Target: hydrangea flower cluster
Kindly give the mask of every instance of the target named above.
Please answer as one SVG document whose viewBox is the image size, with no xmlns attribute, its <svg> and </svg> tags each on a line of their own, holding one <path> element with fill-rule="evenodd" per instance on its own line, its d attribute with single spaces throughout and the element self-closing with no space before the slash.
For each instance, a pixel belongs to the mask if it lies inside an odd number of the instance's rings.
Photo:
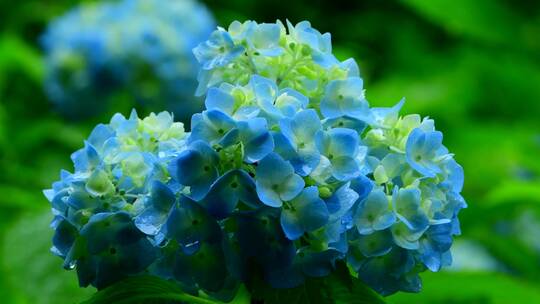
<svg viewBox="0 0 540 304">
<path fill-rule="evenodd" d="M 168 1 L 150 0 L 122 0 L 117 2 L 107 2 L 96 4 L 84 4 L 52 22 L 42 39 L 43 45 L 46 52 L 46 92 L 61 112 L 74 117 L 88 116 L 106 108 L 108 99 L 116 94 L 128 93 L 130 101 L 134 96 L 140 105 L 151 109 L 164 109 L 174 112 L 177 118 L 189 122 L 191 114 L 202 110 L 202 100 L 193 97 L 197 85 L 196 74 L 199 67 L 191 50 L 211 33 L 215 26 L 214 19 L 205 7 L 194 0 Z"/>
<path fill-rule="evenodd" d="M 121 277 L 143 272 L 177 280 L 188 289 L 218 293 L 242 282 L 249 282 L 254 273 L 261 273 L 273 288 L 288 288 L 300 285 L 309 277 L 329 276 L 337 261 L 345 261 L 353 273 L 384 296 L 399 291 L 418 291 L 421 286 L 419 273 L 427 269 L 435 272 L 451 262 L 450 248 L 453 236 L 459 233 L 458 211 L 467 205 L 460 194 L 463 184 L 463 171 L 442 143 L 442 133 L 435 130 L 433 120 L 414 115 L 399 116 L 403 101 L 391 108 L 370 108 L 364 94 L 358 67 L 352 58 L 341 63 L 331 52 L 330 34 L 320 34 L 305 21 L 295 25 L 248 23 L 233 22 L 228 31 L 220 28 L 193 50 L 202 67 L 198 92 L 205 95 L 205 110 L 192 116 L 191 133 L 186 133 L 165 113 L 144 118 L 115 116 L 109 125 L 97 126 L 83 149 L 74 154 L 75 174 L 64 172 L 61 180 L 46 192 L 56 216 L 52 226 L 56 229 L 53 251 L 65 259 L 67 268 L 77 268 L 81 284 L 102 287 Z"/>
<path fill-rule="evenodd" d="M 164 112 L 139 119 L 134 111 L 129 119 L 117 113 L 107 125 L 99 124 L 91 133 L 83 148 L 72 154 L 75 172 L 61 171 L 61 180 L 53 184 L 52 188 L 44 192 L 52 205 L 54 217 L 52 226 L 56 231 L 53 241 L 54 245 L 52 251 L 65 260 L 65 267 L 69 269 L 77 268 L 81 286 L 93 285 L 99 287 L 103 287 L 128 274 L 135 274 L 146 269 L 157 257 L 158 250 L 143 233 L 136 228 L 132 216 L 138 212 L 143 198 L 149 196 L 153 188 L 159 181 L 166 182 L 169 178 L 166 164 L 185 146 L 186 135 L 182 123 L 174 122 L 171 114 Z"/>
</svg>

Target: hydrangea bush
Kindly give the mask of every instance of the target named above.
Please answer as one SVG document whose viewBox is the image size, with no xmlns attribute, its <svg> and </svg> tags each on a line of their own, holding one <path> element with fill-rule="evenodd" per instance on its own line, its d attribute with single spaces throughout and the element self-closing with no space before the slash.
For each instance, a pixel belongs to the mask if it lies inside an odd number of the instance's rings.
<svg viewBox="0 0 540 304">
<path fill-rule="evenodd" d="M 168 110 L 174 112 L 178 118 L 188 122 L 192 113 L 202 110 L 202 102 L 193 96 L 197 85 L 196 75 L 199 66 L 191 51 L 197 44 L 206 39 L 215 27 L 215 22 L 205 7 L 193 0 L 168 1 L 150 0 L 122 0 L 115 2 L 105 2 L 97 4 L 83 4 L 51 23 L 42 40 L 46 55 L 46 90 L 50 98 L 61 112 L 72 117 L 84 117 L 105 109 L 112 96 L 125 92 L 146 108 Z"/>
<path fill-rule="evenodd" d="M 305 22 L 295 25 L 247 23 L 233 22 L 228 30 L 219 28 L 193 50 L 201 65 L 198 93 L 205 95 L 205 110 L 192 116 L 190 134 L 166 112 L 140 119 L 134 112 L 128 120 L 117 113 L 108 125 L 97 125 L 82 149 L 73 154 L 75 173 L 62 172 L 61 180 L 45 193 L 53 205 L 55 234 L 53 252 L 65 259 L 66 268 L 76 268 L 81 286 L 93 285 L 102 288 L 123 277 L 145 273 L 176 280 L 187 290 L 201 290 L 216 295 L 240 283 L 248 284 L 259 272 L 271 288 L 290 288 L 302 285 L 308 278 L 329 276 L 337 263 L 346 263 L 352 274 L 384 296 L 399 291 L 419 291 L 422 285 L 418 274 L 426 270 L 437 271 L 451 263 L 450 249 L 453 236 L 460 233 L 457 214 L 466 204 L 460 194 L 463 184 L 463 171 L 442 143 L 442 133 L 435 130 L 433 120 L 415 115 L 399 115 L 403 100 L 389 108 L 369 107 L 356 63 L 351 59 L 341 62 L 332 53 L 329 34 L 322 34 Z"/>
</svg>

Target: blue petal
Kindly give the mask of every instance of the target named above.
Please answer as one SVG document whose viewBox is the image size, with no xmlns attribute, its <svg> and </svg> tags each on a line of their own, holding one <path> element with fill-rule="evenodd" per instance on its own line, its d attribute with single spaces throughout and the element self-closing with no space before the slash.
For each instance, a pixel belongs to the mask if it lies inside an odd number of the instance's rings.
<svg viewBox="0 0 540 304">
<path fill-rule="evenodd" d="M 274 152 L 278 154 L 291 163 L 296 173 L 302 176 L 307 176 L 316 168 L 320 161 L 320 157 L 318 152 L 312 153 L 301 151 L 297 152 L 293 145 L 288 138 L 284 136 L 281 132 L 274 132 L 272 133 L 275 145 L 275 149 Z"/>
<path fill-rule="evenodd" d="M 282 201 L 280 196 L 277 190 L 272 189 L 272 185 L 269 186 L 261 183 L 259 180 L 256 180 L 256 188 L 257 194 L 260 200 L 266 205 L 272 207 L 281 207 L 282 205 Z"/>
<path fill-rule="evenodd" d="M 351 181 L 350 186 L 358 195 L 358 202 L 363 202 L 367 197 L 372 190 L 373 188 L 373 182 L 368 178 L 363 175 L 360 175 Z"/>
<path fill-rule="evenodd" d="M 236 122 L 231 117 L 219 110 L 209 110 L 204 112 L 193 115 L 191 123 L 192 131 L 188 140 L 190 143 L 199 140 L 203 140 L 209 142 L 210 144 L 214 144 L 220 141 L 227 132 L 236 127 Z"/>
<path fill-rule="evenodd" d="M 292 117 L 298 112 L 302 109 L 306 108 L 309 102 L 308 98 L 297 91 L 290 88 L 286 88 L 281 90 L 280 90 L 276 99 L 274 102 L 275 107 L 278 108 L 285 117 Z"/>
<path fill-rule="evenodd" d="M 379 293 L 383 295 L 388 295 L 394 293 L 404 287 L 405 288 L 403 275 L 411 270 L 414 265 L 414 260 L 410 253 L 405 250 L 394 248 L 389 253 L 381 257 L 370 258 L 363 260 L 360 266 L 357 270 L 359 276 L 362 280 Z M 417 290 L 420 286 L 420 280 L 413 280 L 412 285 L 408 286 L 412 291 L 416 286 Z"/>
<path fill-rule="evenodd" d="M 249 85 L 252 89 L 256 99 L 260 104 L 264 101 L 273 102 L 278 91 L 278 88 L 275 82 L 269 79 L 255 74 L 250 77 Z"/>
<path fill-rule="evenodd" d="M 223 30 L 216 30 L 211 35 L 208 41 L 202 43 L 192 50 L 198 61 L 202 64 L 202 69 L 208 70 L 226 65 L 244 52 L 244 48 L 241 46 L 236 46 L 231 38 L 229 33 Z"/>
<path fill-rule="evenodd" d="M 281 226 L 286 237 L 291 240 L 295 240 L 302 236 L 305 232 L 296 213 L 289 210 L 283 210 L 281 217 Z"/>
<path fill-rule="evenodd" d="M 267 124 L 265 118 L 254 118 L 247 121 L 242 121 L 237 124 L 240 131 L 240 136 L 244 145 L 245 161 L 249 163 L 257 162 L 273 151 L 274 147 L 273 139 L 270 133 L 269 133 Z"/>
<path fill-rule="evenodd" d="M 93 146 L 98 148 L 98 149 L 102 147 L 106 140 L 116 135 L 113 129 L 109 126 L 102 124 L 98 124 L 93 130 L 88 138 L 88 142 Z"/>
<path fill-rule="evenodd" d="M 363 82 L 361 78 L 357 77 L 352 77 L 342 80 L 333 80 L 328 84 L 320 105 L 321 112 L 325 118 L 335 118 L 346 115 L 354 117 L 365 117 L 369 111 L 369 108 L 367 102 L 364 97 L 363 88 Z"/>
<path fill-rule="evenodd" d="M 393 242 L 392 233 L 388 230 L 384 230 L 378 231 L 368 235 L 360 235 L 355 243 L 356 246 L 365 257 L 374 257 L 384 255 L 388 253 L 392 248 L 394 244 Z"/>
<path fill-rule="evenodd" d="M 312 141 L 315 135 L 322 127 L 320 120 L 316 111 L 312 109 L 309 109 L 298 112 L 292 119 L 281 120 L 280 124 L 281 130 L 286 137 L 292 142 L 296 144 L 300 149 L 305 145 Z"/>
<path fill-rule="evenodd" d="M 297 154 L 292 143 L 289 140 L 283 133 L 273 131 L 271 132 L 273 139 L 275 145 L 274 152 L 282 157 L 287 160 L 291 161 L 291 158 L 293 158 L 297 156 Z M 296 167 L 295 170 L 296 172 Z"/>
<path fill-rule="evenodd" d="M 432 226 L 426 231 L 425 235 L 426 237 L 421 239 L 419 252 L 422 263 L 432 271 L 439 271 L 445 262 L 447 252 L 448 252 L 452 244 L 452 223 Z"/>
<path fill-rule="evenodd" d="M 208 90 L 207 95 L 205 101 L 205 105 L 208 110 L 219 110 L 229 115 L 232 115 L 234 110 L 234 97 L 228 93 L 223 90 L 219 88 L 212 87 Z"/>
<path fill-rule="evenodd" d="M 333 169 L 333 176 L 337 179 L 343 181 L 350 180 L 360 175 L 360 170 L 356 160 L 350 157 L 334 157 L 331 161 Z"/>
<path fill-rule="evenodd" d="M 168 216 L 168 212 L 163 212 L 151 207 L 146 209 L 140 214 L 134 218 L 134 223 L 139 230 L 144 233 L 148 235 L 157 235 L 167 220 Z"/>
<path fill-rule="evenodd" d="M 284 201 L 290 200 L 294 198 L 301 192 L 304 187 L 305 183 L 303 179 L 298 175 L 296 174 L 291 174 L 293 175 L 288 176 L 279 187 L 280 198 Z"/>
<path fill-rule="evenodd" d="M 350 184 L 346 183 L 335 191 L 330 198 L 327 199 L 326 202 L 329 211 L 331 215 L 331 219 L 332 221 L 340 219 L 351 209 L 354 204 L 358 199 L 358 194 L 354 190 L 350 188 Z"/>
<path fill-rule="evenodd" d="M 295 255 L 295 248 L 293 242 L 287 239 L 283 233 L 279 221 L 279 211 L 275 209 L 263 208 L 255 212 L 240 214 L 238 217 L 238 227 L 237 234 L 241 250 L 245 258 L 252 258 L 267 272 L 270 270 L 289 267 L 292 263 Z"/>
<path fill-rule="evenodd" d="M 166 221 L 170 210 L 176 201 L 176 197 L 173 191 L 166 185 L 158 181 L 153 181 L 152 187 L 150 195 L 145 202 L 145 209 L 138 215 L 134 218 L 134 222 L 138 229 L 148 235 L 157 235 Z"/>
<path fill-rule="evenodd" d="M 173 191 L 168 186 L 161 182 L 156 179 L 152 184 L 152 186 L 149 199 L 148 200 L 147 205 L 151 206 L 159 210 L 164 212 L 168 212 L 176 200 L 176 197 Z"/>
<path fill-rule="evenodd" d="M 323 120 L 323 124 L 326 129 L 341 128 L 346 128 L 354 130 L 360 135 L 365 129 L 367 125 L 364 121 L 353 117 L 347 116 L 343 116 L 335 118 Z"/>
<path fill-rule="evenodd" d="M 330 274 L 335 268 L 335 263 L 337 260 L 342 258 L 342 254 L 334 250 L 327 250 L 320 252 L 310 252 L 309 249 L 300 249 L 297 254 L 297 264 L 299 264 L 303 272 L 307 275 L 311 277 L 324 277 Z"/>
<path fill-rule="evenodd" d="M 317 147 L 321 153 L 326 156 L 331 160 L 334 157 L 344 156 L 355 157 L 357 153 L 359 144 L 359 137 L 357 132 L 351 129 L 341 128 L 335 128 L 337 129 L 332 129 L 326 132 L 318 132 L 315 138 Z"/>
<path fill-rule="evenodd" d="M 442 146 L 442 133 L 435 131 L 424 131 L 420 128 L 415 128 L 409 135 L 406 144 L 406 158 L 411 167 L 426 177 L 435 177 L 435 175 L 441 172 L 440 168 L 436 162 L 440 149 Z"/>
<path fill-rule="evenodd" d="M 302 176 L 307 176 L 317 168 L 321 158 L 318 152 L 311 153 L 300 151 L 299 153 L 292 157 L 288 159 L 294 168 L 296 173 Z"/>
<path fill-rule="evenodd" d="M 312 186 L 304 189 L 296 198 L 289 202 L 289 207 L 285 207 L 281 215 L 281 225 L 286 236 L 292 240 L 298 239 L 305 232 L 312 231 L 321 227 L 327 222 L 329 217 L 328 210 L 325 203 L 319 197 L 317 188 Z"/>
<path fill-rule="evenodd" d="M 263 181 L 271 183 L 279 183 L 283 182 L 283 178 L 285 178 L 294 173 L 293 167 L 286 161 L 282 157 L 275 153 L 270 153 L 264 158 L 259 162 L 256 171 L 256 179 L 259 181 Z"/>
<path fill-rule="evenodd" d="M 72 246 L 79 233 L 75 226 L 74 226 L 67 221 L 62 219 L 60 216 L 54 219 L 60 221 L 54 226 L 55 232 L 53 238 L 53 252 L 60 257 L 65 258 Z"/>
<path fill-rule="evenodd" d="M 453 159 L 452 159 L 446 163 L 446 169 L 448 172 L 448 181 L 451 185 L 452 191 L 456 193 L 460 193 L 462 191 L 464 182 L 464 175 L 463 168 Z"/>
<path fill-rule="evenodd" d="M 419 239 L 423 234 L 425 230 L 418 231 L 414 231 L 409 228 L 404 222 L 399 222 L 392 226 L 391 229 L 395 244 L 405 249 L 411 250 L 415 250 L 419 249 Z"/>
<path fill-rule="evenodd" d="M 218 224 L 214 218 L 210 216 L 204 208 L 194 201 L 186 197 L 182 196 L 179 202 L 175 205 L 170 214 L 165 227 L 165 233 L 168 237 L 176 240 L 181 245 L 183 250 L 188 254 L 195 252 L 199 248 L 202 243 L 207 242 L 215 243 L 221 240 L 221 230 Z"/>
<path fill-rule="evenodd" d="M 381 189 L 374 190 L 368 195 L 367 199 L 358 206 L 355 216 L 355 221 L 359 234 L 370 234 L 377 230 L 382 230 L 388 228 L 396 221 L 396 217 L 390 207 L 390 204 L 386 195 Z"/>
<path fill-rule="evenodd" d="M 250 46 L 258 51 L 261 55 L 266 56 L 273 57 L 281 55 L 283 53 L 283 49 L 279 45 L 280 34 L 281 30 L 278 24 L 268 24 L 264 23 L 262 24 L 256 24 L 252 27 L 247 36 L 246 40 Z"/>
<path fill-rule="evenodd" d="M 255 189 L 255 184 L 253 180 L 245 171 L 239 170 L 230 170 L 218 179 L 216 181 L 212 186 L 208 194 L 200 203 L 207 209 L 210 214 L 219 219 L 227 218 L 235 209 L 239 201 L 243 202 L 249 206 L 257 206 L 258 201 Z"/>
<path fill-rule="evenodd" d="M 429 220 L 427 216 L 420 206 L 421 202 L 421 194 L 419 189 L 406 189 L 402 188 L 394 192 L 393 198 L 393 202 L 396 213 L 399 219 L 407 225 L 411 230 L 418 231 L 427 228 L 429 224 Z"/>
<path fill-rule="evenodd" d="M 372 108 L 370 112 L 370 116 L 365 120 L 373 126 L 383 128 L 392 127 L 394 123 L 398 120 L 399 112 L 403 106 L 405 102 L 405 98 L 402 98 L 397 104 L 392 107 Z"/>
<path fill-rule="evenodd" d="M 191 144 L 189 148 L 180 153 L 176 160 L 172 161 L 169 167 L 172 177 L 182 185 L 190 186 L 191 194 L 192 197 L 197 200 L 205 196 L 211 185 L 216 179 L 218 174 L 216 166 L 218 157 L 215 151 L 203 141 L 196 141 Z"/>
<path fill-rule="evenodd" d="M 226 269 L 224 266 L 225 261 L 223 252 L 220 243 L 203 243 L 194 254 L 186 254 L 181 251 L 180 250 L 176 256 L 173 273 L 176 279 L 189 285 L 192 282 L 202 289 L 215 292 L 221 290 L 224 286 L 227 275 Z"/>
</svg>

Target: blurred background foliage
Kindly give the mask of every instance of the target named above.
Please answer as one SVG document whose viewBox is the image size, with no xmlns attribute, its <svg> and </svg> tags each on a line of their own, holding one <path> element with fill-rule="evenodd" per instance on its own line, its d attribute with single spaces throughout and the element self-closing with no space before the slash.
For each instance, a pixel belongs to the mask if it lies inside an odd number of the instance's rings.
<svg viewBox="0 0 540 304">
<path fill-rule="evenodd" d="M 265 0 L 204 0 L 222 27 L 234 20 L 274 21 L 287 18 L 293 22 L 308 20 L 322 32 L 332 32 L 334 50 L 340 59 L 354 57 L 359 63 L 370 103 L 374 106 L 390 106 L 404 96 L 408 99 L 403 111 L 433 117 L 445 136 L 445 143 L 466 170 L 464 195 L 470 206 L 460 214 L 463 236 L 458 238 L 455 248 L 455 265 L 444 273 L 424 274 L 424 291 L 419 294 L 398 294 L 388 298 L 389 303 L 540 303 L 540 2 L 521 0 L 400 0 L 382 1 L 310 0 L 281 2 Z M 72 303 L 82 299 L 94 290 L 78 288 L 75 274 L 61 269 L 61 260 L 50 254 L 49 206 L 41 191 L 57 179 L 60 168 L 71 169 L 69 154 L 82 146 L 83 140 L 96 123 L 108 121 L 110 113 L 82 121 L 66 120 L 54 112 L 43 91 L 44 71 L 39 39 L 49 21 L 70 9 L 81 1 L 0 0 L 0 298 L 3 303 Z"/>
</svg>

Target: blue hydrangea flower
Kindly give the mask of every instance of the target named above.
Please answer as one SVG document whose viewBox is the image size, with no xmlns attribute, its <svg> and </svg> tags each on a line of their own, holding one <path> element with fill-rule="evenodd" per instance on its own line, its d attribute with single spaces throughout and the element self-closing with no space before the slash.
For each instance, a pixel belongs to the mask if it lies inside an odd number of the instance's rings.
<svg viewBox="0 0 540 304">
<path fill-rule="evenodd" d="M 237 143 L 242 143 L 244 151 L 244 160 L 249 163 L 253 163 L 259 161 L 274 150 L 274 145 L 273 138 L 268 129 L 267 123 L 265 119 L 260 117 L 256 117 L 245 121 L 239 121 L 236 128 L 227 134 L 220 143 L 224 148 Z"/>
<path fill-rule="evenodd" d="M 279 44 L 281 28 L 278 24 L 270 24 L 266 23 L 258 24 L 254 22 L 251 22 L 247 31 L 246 40 L 250 47 L 257 53 L 256 56 L 260 55 L 272 57 L 278 56 L 282 54 L 283 50 Z"/>
<path fill-rule="evenodd" d="M 442 133 L 437 131 L 425 131 L 420 128 L 415 128 L 410 134 L 407 140 L 406 149 L 407 162 L 417 171 L 427 177 L 434 177 L 438 173 L 440 173 L 440 169 L 437 163 L 444 159 L 447 155 L 447 151 L 442 145 Z"/>
<path fill-rule="evenodd" d="M 365 201 L 358 206 L 355 216 L 355 223 L 359 233 L 363 235 L 373 234 L 377 231 L 386 229 L 393 225 L 396 221 L 396 215 L 393 211 L 387 196 L 382 189 L 375 189 L 370 192 Z"/>
<path fill-rule="evenodd" d="M 52 22 L 42 38 L 43 45 L 46 53 L 46 80 L 45 89 L 58 110 L 72 118 L 86 117 L 115 106 L 111 104 L 117 102 L 119 95 L 135 96 L 139 105 L 152 110 L 168 110 L 174 112 L 177 119 L 188 123 L 192 114 L 202 109 L 202 101 L 193 97 L 196 87 L 197 60 L 191 53 L 191 49 L 208 37 L 215 28 L 215 23 L 212 16 L 204 6 L 193 0 L 164 2 L 157 0 L 123 0 L 116 2 L 108 2 L 97 4 L 82 4 Z"/>
<path fill-rule="evenodd" d="M 329 216 L 327 207 L 324 201 L 319 196 L 317 188 L 312 186 L 304 189 L 298 196 L 288 202 L 286 202 L 281 215 L 281 225 L 286 236 L 292 240 L 296 240 L 307 231 L 312 231 L 323 226 L 328 220 Z"/>
<path fill-rule="evenodd" d="M 421 285 L 420 280 L 413 270 L 415 264 L 413 255 L 405 250 L 396 248 L 392 248 L 392 250 L 386 255 L 364 259 L 358 263 L 358 273 L 359 277 L 371 286 L 378 292 L 384 295 L 392 294 L 399 290 L 411 292 L 419 292 Z M 352 259 L 349 261 L 355 265 L 357 262 Z"/>
<path fill-rule="evenodd" d="M 152 114 L 141 120 L 134 111 L 128 119 L 119 114 L 115 115 L 108 124 L 100 124 L 94 129 L 83 147 L 72 155 L 75 169 L 74 173 L 62 171 L 61 180 L 53 184 L 52 189 L 46 190 L 45 195 L 51 202 L 55 217 L 51 225 L 56 231 L 53 241 L 52 252 L 65 259 L 67 268 L 77 268 L 80 284 L 85 287 L 90 284 L 101 288 L 125 276 L 143 272 L 154 260 L 158 254 L 157 248 L 153 247 L 153 237 L 158 235 L 171 207 L 174 193 L 179 187 L 169 189 L 165 184 L 169 178 L 166 172 L 168 164 L 178 152 L 184 149 L 186 134 L 181 123 L 174 123 L 170 113 Z"/>
<path fill-rule="evenodd" d="M 191 131 L 190 141 L 203 140 L 211 144 L 216 144 L 223 139 L 225 135 L 237 125 L 234 119 L 233 119 L 223 112 L 216 110 L 210 110 L 193 115 L 191 122 L 192 132 Z"/>
<path fill-rule="evenodd" d="M 222 233 L 217 221 L 210 216 L 204 207 L 201 206 L 196 202 L 182 195 L 170 214 L 165 227 L 165 233 L 169 241 L 168 246 L 179 246 L 174 255 L 174 261 L 172 265 L 174 278 L 187 285 L 199 286 L 209 291 L 214 291 L 219 290 L 223 286 L 226 275 L 223 265 L 224 261 L 224 255 L 221 247 Z"/>
<path fill-rule="evenodd" d="M 211 186 L 218 176 L 218 155 L 205 141 L 195 141 L 189 145 L 189 147 L 180 153 L 178 157 L 171 163 L 169 169 L 173 178 L 182 185 L 190 187 L 190 195 L 193 199 L 198 200 L 206 196 Z"/>
<path fill-rule="evenodd" d="M 344 184 L 336 190 L 330 197 L 325 200 L 327 206 L 330 214 L 330 221 L 340 221 L 342 224 L 349 220 L 347 217 L 347 214 L 360 199 L 360 193 L 356 192 L 351 186 L 351 182 L 349 182 Z"/>
<path fill-rule="evenodd" d="M 361 255 L 367 258 L 383 256 L 389 253 L 392 249 L 394 245 L 394 242 L 392 234 L 389 229 L 374 231 L 369 234 L 357 235 L 351 242 L 351 247 L 359 251 Z"/>
<path fill-rule="evenodd" d="M 338 261 L 346 262 L 352 273 L 384 296 L 399 291 L 420 291 L 420 273 L 425 270 L 436 271 L 450 264 L 453 237 L 460 234 L 458 214 L 467 205 L 460 193 L 463 187 L 463 170 L 442 143 L 442 133 L 436 131 L 434 121 L 414 115 L 399 116 L 404 100 L 389 108 L 369 108 L 354 60 L 338 61 L 332 54 L 329 34 L 321 34 L 307 22 L 296 24 L 260 24 L 235 22 L 226 30 L 221 28 L 194 50 L 202 65 L 199 88 L 205 99 L 206 110 L 192 116 L 192 131 L 188 133 L 166 113 L 154 114 L 140 120 L 134 112 L 128 119 L 118 114 L 107 124 L 98 125 L 80 150 L 73 154 L 74 172 L 61 171 L 61 179 L 45 192 L 53 208 L 53 252 L 64 259 L 68 268 L 77 267 L 81 284 L 105 286 L 124 276 L 144 272 L 179 282 L 186 290 L 216 295 L 229 293 L 243 283 L 249 287 L 255 268 L 272 288 L 289 288 L 299 286 L 309 277 L 324 277 L 333 272 Z M 115 247 L 121 260 L 109 260 L 107 249 L 119 242 L 117 226 L 101 224 L 103 219 L 114 216 L 134 242 Z M 114 270 L 125 262 L 132 266 L 113 272 L 99 270 L 106 266 Z M 137 252 L 129 253 L 127 249 L 150 253 L 143 258 Z"/>
<path fill-rule="evenodd" d="M 76 267 L 80 285 L 85 286 L 91 284 L 99 288 L 105 287 L 117 280 L 124 278 L 129 275 L 138 274 L 147 268 L 155 260 L 158 250 L 150 242 L 141 231 L 137 229 L 133 223 L 129 214 L 124 212 L 115 213 L 100 213 L 92 216 L 88 222 L 81 230 L 66 258 L 65 263 L 67 268 Z"/>
<path fill-rule="evenodd" d="M 452 227 L 455 223 L 446 223 L 432 226 L 425 232 L 426 236 L 419 244 L 419 252 L 421 255 L 421 259 L 424 265 L 431 271 L 439 271 L 444 266 L 450 266 L 452 261 L 452 257 L 449 250 L 452 244 Z"/>
<path fill-rule="evenodd" d="M 202 43 L 193 50 L 195 56 L 199 61 L 204 69 L 210 69 L 224 66 L 232 60 L 240 55 L 244 52 L 244 48 L 241 46 L 235 46 L 230 34 L 223 30 L 219 29 L 213 32 L 208 40 Z"/>
<path fill-rule="evenodd" d="M 322 132 L 318 132 L 315 138 L 315 142 L 320 153 L 330 161 L 332 168 L 332 175 L 339 180 L 350 180 L 358 176 L 360 172 L 356 157 L 358 152 L 359 142 L 359 137 L 356 131 L 344 128 L 337 128 Z"/>
<path fill-rule="evenodd" d="M 294 173 L 294 169 L 291 164 L 286 161 L 277 154 L 273 153 L 267 156 L 259 162 L 256 172 L 256 178 L 257 193 L 262 202 L 267 205 L 273 207 L 280 207 L 284 201 L 289 201 L 296 197 L 302 190 L 305 184 L 304 180 L 298 175 Z"/>
<path fill-rule="evenodd" d="M 425 213 L 421 208 L 421 193 L 419 189 L 399 189 L 395 188 L 393 202 L 396 215 L 408 228 L 414 231 L 420 231 L 425 229 L 429 225 L 429 221 Z"/>
<path fill-rule="evenodd" d="M 253 75 L 263 75 L 275 82 L 279 89 L 290 88 L 308 97 L 317 108 L 325 92 L 325 87 L 334 80 L 345 80 L 351 77 L 359 77 L 359 70 L 354 60 L 350 59 L 340 62 L 332 53 L 331 41 L 329 33 L 322 34 L 311 26 L 310 22 L 304 21 L 294 25 L 287 21 L 287 27 L 279 21 L 274 24 L 259 24 L 253 21 L 247 21 L 243 23 L 234 21 L 227 30 L 219 29 L 212 34 L 212 38 L 201 44 L 193 50 L 202 67 L 199 73 L 199 86 L 197 90 L 198 95 L 203 95 L 210 87 L 218 87 L 224 83 L 244 85 L 248 83 Z M 227 37 L 218 39 L 214 37 Z M 361 94 L 355 97 L 364 96 Z M 223 49 L 223 53 L 218 52 Z"/>
<path fill-rule="evenodd" d="M 363 86 L 363 82 L 361 78 L 357 77 L 352 77 L 344 80 L 332 80 L 326 88 L 326 90 L 320 105 L 321 112 L 325 118 L 335 118 L 347 115 L 354 117 L 358 117 L 362 118 L 368 115 L 368 104 L 364 97 Z"/>
<path fill-rule="evenodd" d="M 190 255 L 197 252 L 200 246 L 205 242 L 212 243 L 218 242 L 221 238 L 221 231 L 219 226 L 215 220 L 210 216 L 206 210 L 194 201 L 186 197 L 182 197 L 174 207 L 169 216 L 166 223 L 165 232 L 168 237 L 176 241 L 179 245 L 184 253 Z"/>
<path fill-rule="evenodd" d="M 307 175 L 316 168 L 320 159 L 320 154 L 313 139 L 322 128 L 320 120 L 316 112 L 311 109 L 297 112 L 294 117 L 287 119 L 282 119 L 280 125 L 281 131 L 288 141 L 295 153 L 295 155 L 289 160 L 299 173 L 299 174 L 303 176 Z"/>
<path fill-rule="evenodd" d="M 259 207 L 260 203 L 256 194 L 255 183 L 248 173 L 242 170 L 230 170 L 215 181 L 212 185 L 208 195 L 199 203 L 203 204 L 210 214 L 219 219 L 225 218 L 231 214 L 236 208 L 239 203 L 255 208 Z"/>
<path fill-rule="evenodd" d="M 240 214 L 236 217 L 237 227 L 235 241 L 238 245 L 240 250 L 240 257 L 245 261 L 250 258 L 255 260 L 265 271 L 268 276 L 274 269 L 288 267 L 292 265 L 296 252 L 293 241 L 289 240 L 284 234 L 279 221 L 279 213 L 277 209 L 267 209 L 267 206 L 254 211 Z M 246 264 L 242 271 L 241 277 L 247 277 L 250 273 L 245 273 L 248 269 Z"/>
<path fill-rule="evenodd" d="M 148 235 L 156 235 L 161 232 L 162 227 L 166 222 L 171 209 L 173 205 L 176 201 L 176 197 L 173 191 L 166 185 L 159 181 L 154 181 L 151 190 L 144 203 L 144 209 L 134 220 L 135 225 L 144 233 Z"/>
</svg>

